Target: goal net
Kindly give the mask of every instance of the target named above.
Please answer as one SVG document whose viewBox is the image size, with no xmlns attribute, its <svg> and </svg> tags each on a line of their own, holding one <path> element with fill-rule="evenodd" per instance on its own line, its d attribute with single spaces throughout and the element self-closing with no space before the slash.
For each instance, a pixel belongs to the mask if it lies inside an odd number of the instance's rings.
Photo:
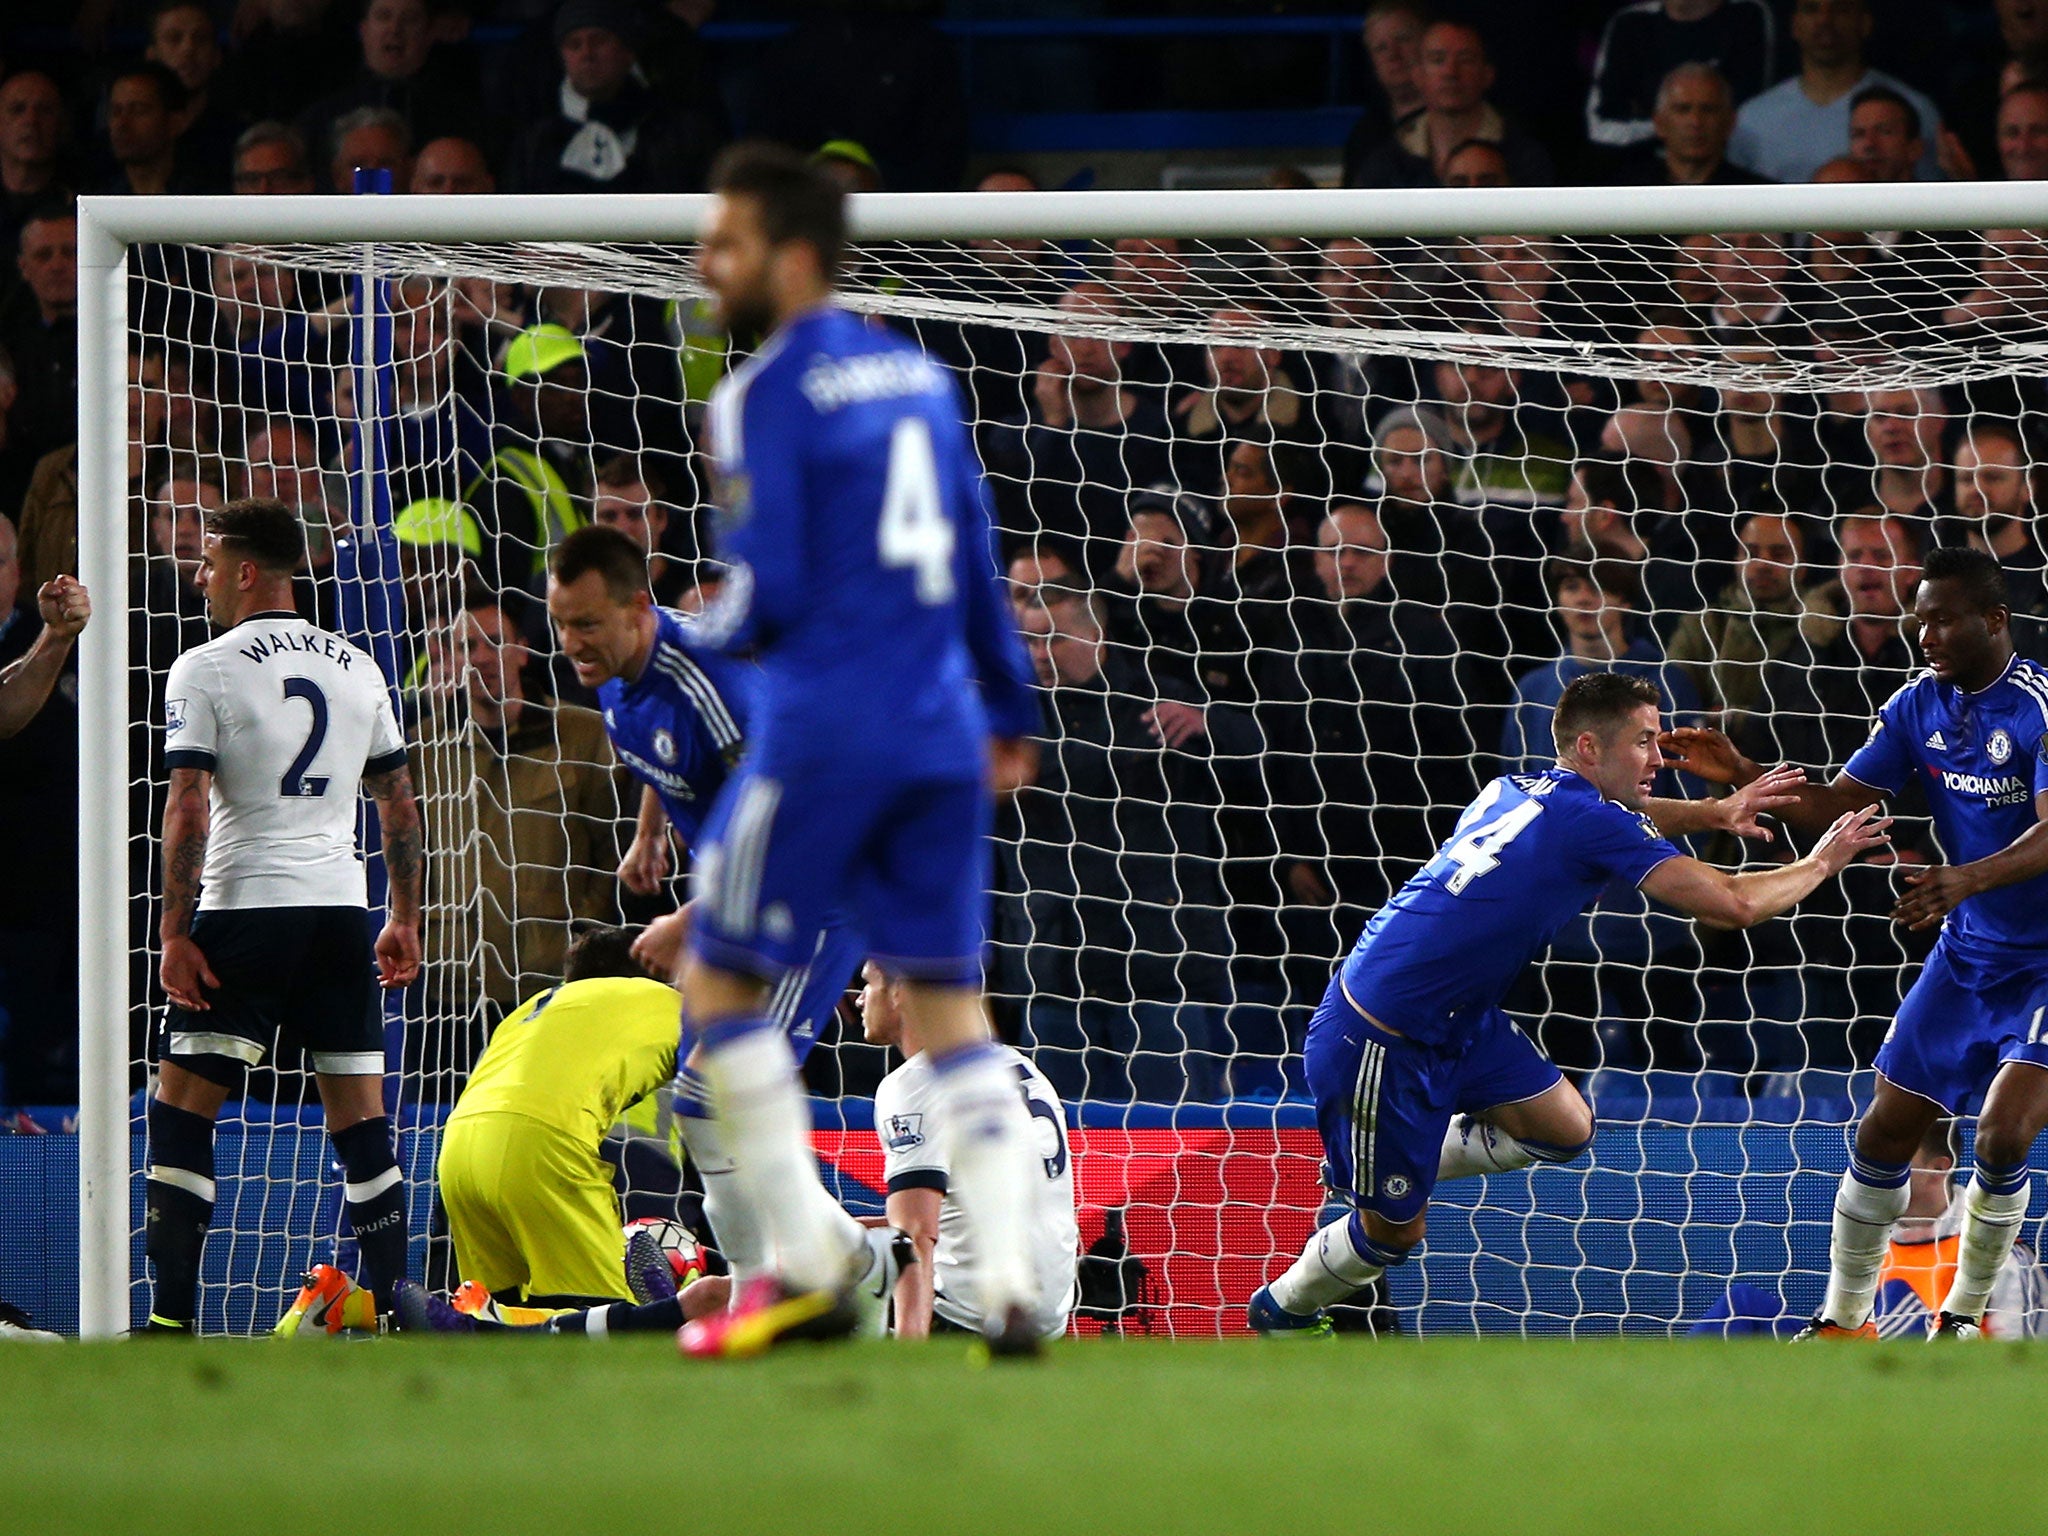
<svg viewBox="0 0 2048 1536">
<path fill-rule="evenodd" d="M 1978 541 L 2007 566 L 2021 651 L 2042 656 L 2048 571 L 2033 519 L 2048 312 L 2048 216 L 2021 189 L 1828 188 L 1646 196 L 1233 194 L 866 199 L 843 297 L 954 370 L 986 469 L 1011 592 L 1045 695 L 1041 775 L 1001 818 L 988 971 L 998 1020 L 1067 1098 L 1087 1261 L 1082 1330 L 1240 1332 L 1247 1294 L 1294 1253 L 1317 1219 L 1319 1146 L 1298 1052 L 1333 965 L 1491 777 L 1549 762 L 1549 708 L 1571 675 L 1611 665 L 1654 680 L 1673 722 L 1719 725 L 1752 757 L 1832 775 L 1918 661 L 1906 615 L 1925 550 Z M 716 331 L 691 263 L 698 200 L 476 201 L 424 211 L 394 200 L 88 204 L 88 277 L 81 510 L 86 574 L 127 588 L 127 627 L 84 661 L 104 746 L 89 757 L 87 974 L 84 1307 L 87 1332 L 140 1318 L 140 1114 L 154 986 L 162 683 L 173 658 L 208 634 L 192 581 L 203 509 L 239 494 L 279 495 L 307 525 L 302 610 L 371 649 L 389 674 L 413 752 L 428 849 L 423 982 L 386 1000 L 391 1088 L 411 1195 L 414 1273 L 449 1280 L 432 1194 L 439 1127 L 496 1020 L 555 980 L 573 922 L 650 916 L 614 877 L 638 793 L 611 759 L 592 700 L 554 656 L 539 595 L 548 542 L 588 520 L 612 522 L 649 545 L 659 599 L 689 608 L 715 587 L 703 401 L 748 343 Z M 1927 945 L 1888 920 L 1903 867 L 1941 857 L 1911 795 L 1888 863 L 1861 866 L 1786 919 L 1730 935 L 1612 893 L 1532 966 L 1508 1006 L 1596 1105 L 1600 1135 L 1579 1164 L 1440 1186 L 1425 1249 L 1351 1316 L 1410 1332 L 1679 1333 L 1747 1281 L 1804 1315 L 1823 1281 L 1830 1203 L 1877 1044 Z M 200 1324 L 213 1332 L 267 1328 L 309 1262 L 347 1255 L 317 1097 L 288 1050 L 224 1115 Z M 857 1212 L 881 1210 L 868 1096 L 889 1062 L 847 1022 L 809 1064 L 826 1171 Z M 622 1159 L 629 1212 L 673 1210 L 677 1176 L 652 1122 Z M 1784 857 L 1773 845 L 1700 837 L 1692 851 L 1726 866 Z M 1699 797 L 1711 787 L 1668 773 L 1664 793 Z"/>
</svg>

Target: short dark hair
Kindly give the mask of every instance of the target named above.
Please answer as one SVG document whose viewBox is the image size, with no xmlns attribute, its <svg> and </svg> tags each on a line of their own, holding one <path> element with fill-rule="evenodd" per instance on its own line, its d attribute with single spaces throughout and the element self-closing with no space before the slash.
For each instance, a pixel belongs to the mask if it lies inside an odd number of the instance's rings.
<svg viewBox="0 0 2048 1536">
<path fill-rule="evenodd" d="M 271 574 L 288 576 L 296 571 L 305 554 L 305 533 L 299 516 L 279 501 L 263 498 L 250 498 L 233 501 L 205 513 L 203 530 Z"/>
<path fill-rule="evenodd" d="M 165 110 L 172 113 L 181 112 L 189 103 L 189 93 L 180 78 L 167 66 L 152 60 L 141 60 L 120 68 L 110 75 L 107 82 L 107 93 L 110 98 L 114 87 L 122 81 L 135 78 L 146 78 L 152 81 L 157 91 L 160 103 Z"/>
<path fill-rule="evenodd" d="M 53 192 L 38 199 L 21 215 L 20 226 L 25 229 L 28 224 L 46 222 L 77 222 L 78 212 L 75 199 L 67 193 Z"/>
<path fill-rule="evenodd" d="M 2006 577 L 1996 558 L 1986 551 L 1970 546 L 1946 546 L 1929 551 L 1922 563 L 1922 581 L 1929 582 L 1945 580 L 1957 583 L 1966 601 L 1979 613 L 1986 613 L 1995 608 L 2011 608 Z"/>
<path fill-rule="evenodd" d="M 1544 575 L 1546 589 L 1554 601 L 1567 580 L 1581 579 L 1589 581 L 1604 593 L 1624 599 L 1633 608 L 1640 609 L 1646 605 L 1641 576 L 1633 563 L 1620 559 L 1588 557 L 1581 546 L 1566 554 L 1553 557 L 1545 564 Z"/>
<path fill-rule="evenodd" d="M 837 276 L 847 239 L 844 193 L 839 183 L 803 156 L 783 146 L 752 139 L 729 146 L 714 162 L 709 184 L 714 193 L 751 200 L 758 207 L 763 232 L 773 245 L 802 241 L 815 249 L 826 277 Z"/>
<path fill-rule="evenodd" d="M 640 928 L 593 924 L 576 933 L 565 954 L 563 978 L 565 983 L 602 978 L 644 978 L 648 973 L 631 954 L 632 945 L 644 930 Z"/>
<path fill-rule="evenodd" d="M 548 562 L 549 573 L 562 585 L 572 584 L 591 572 L 599 573 L 611 598 L 618 603 L 629 603 L 635 594 L 649 592 L 648 556 L 634 540 L 615 528 L 594 524 L 571 531 L 551 551 Z"/>
<path fill-rule="evenodd" d="M 1576 677 L 1565 687 L 1553 715 L 1552 733 L 1560 753 L 1566 751 L 1582 732 L 1591 731 L 1606 742 L 1617 728 L 1645 704 L 1661 709 L 1662 699 L 1657 686 L 1643 677 L 1600 670 Z"/>
<path fill-rule="evenodd" d="M 634 484 L 643 485 L 655 501 L 665 500 L 666 484 L 659 471 L 639 455 L 631 452 L 620 452 L 608 456 L 597 464 L 594 473 L 594 485 L 607 489 L 614 489 Z"/>
<path fill-rule="evenodd" d="M 149 8 L 148 19 L 148 28 L 152 33 L 157 22 L 165 15 L 178 10 L 197 10 L 207 15 L 210 23 L 212 19 L 211 10 L 206 0 L 155 0 Z"/>
<path fill-rule="evenodd" d="M 1857 92 L 1851 99 L 1851 114 L 1861 107 L 1875 102 L 1892 105 L 1904 114 L 1911 132 L 1918 138 L 1923 132 L 1920 114 L 1909 99 L 1896 89 L 1882 84 L 1873 84 Z"/>
<path fill-rule="evenodd" d="M 1654 467 L 1640 458 L 1616 459 L 1583 459 L 1576 467 L 1576 473 L 1590 505 L 1609 507 L 1631 514 L 1648 507 L 1663 508 L 1663 488 Z"/>
<path fill-rule="evenodd" d="M 2017 452 L 2023 469 L 2031 476 L 2032 468 L 2023 431 L 2016 423 L 2006 419 L 1972 417 L 1962 435 L 1963 440 L 1973 444 L 1982 439 L 1998 438 L 2010 443 Z"/>
</svg>

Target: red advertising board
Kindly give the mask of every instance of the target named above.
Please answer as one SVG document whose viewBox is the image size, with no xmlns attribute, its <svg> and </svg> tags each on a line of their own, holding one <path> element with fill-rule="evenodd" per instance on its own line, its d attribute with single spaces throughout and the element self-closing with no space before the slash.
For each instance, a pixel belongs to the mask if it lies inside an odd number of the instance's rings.
<svg viewBox="0 0 2048 1536">
<path fill-rule="evenodd" d="M 1148 1277 L 1141 1304 L 1126 1321 L 1126 1329 L 1187 1337 L 1243 1333 L 1243 1308 L 1255 1288 L 1302 1249 L 1320 1206 L 1320 1141 L 1311 1129 L 1210 1128 L 1206 1129 L 1082 1129 L 1069 1132 L 1083 1250 L 1102 1236 L 1107 1212 L 1122 1210 L 1129 1251 L 1146 1267 Z M 821 1131 L 813 1134 L 817 1152 L 848 1180 L 881 1191 L 882 1152 L 872 1131 Z M 1082 1321 L 1080 1331 L 1095 1331 L 1098 1325 Z"/>
</svg>

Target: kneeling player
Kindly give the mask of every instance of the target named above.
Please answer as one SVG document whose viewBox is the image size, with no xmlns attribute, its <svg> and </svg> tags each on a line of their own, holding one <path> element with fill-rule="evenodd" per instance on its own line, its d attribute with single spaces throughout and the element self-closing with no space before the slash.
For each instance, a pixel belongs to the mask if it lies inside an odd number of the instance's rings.
<svg viewBox="0 0 2048 1536">
<path fill-rule="evenodd" d="M 644 1297 L 622 1255 L 619 1207 L 609 1166 L 599 1155 L 600 1142 L 628 1107 L 669 1082 L 676 1070 L 680 1000 L 673 988 L 642 973 L 633 954 L 636 930 L 606 927 L 579 935 L 568 952 L 563 985 L 536 996 L 498 1027 L 449 1118 L 436 1168 L 460 1274 L 507 1306 L 565 1311 L 548 1324 L 562 1332 L 675 1331 L 686 1319 L 685 1302 L 672 1294 Z M 466 1330 L 473 1325 L 414 1285 L 400 1292 L 401 1319 L 407 1326 Z"/>
<path fill-rule="evenodd" d="M 1263 1335 L 1325 1336 L 1331 1329 L 1323 1310 L 1403 1262 L 1424 1234 L 1426 1204 L 1438 1178 L 1574 1160 L 1591 1145 L 1594 1120 L 1583 1098 L 1501 1008 L 1501 1000 L 1528 962 L 1609 885 L 1622 881 L 1715 927 L 1743 928 L 1785 911 L 1865 851 L 1886 843 L 1885 822 L 1869 808 L 1840 817 L 1804 859 L 1733 876 L 1684 855 L 1668 839 L 1713 827 L 1767 839 L 1754 817 L 1781 803 L 1803 774 L 1779 769 L 1722 801 L 1652 799 L 1651 784 L 1660 768 L 1658 692 L 1648 681 L 1596 672 L 1567 686 L 1552 719 L 1558 762 L 1540 774 L 1510 774 L 1492 782 L 1464 812 L 1452 837 L 1375 916 L 1332 982 L 1309 1027 L 1305 1060 L 1326 1153 L 1325 1178 L 1332 1201 L 1351 1211 L 1314 1234 L 1298 1261 L 1251 1299 L 1248 1322 Z"/>
<path fill-rule="evenodd" d="M 599 1146 L 625 1109 L 670 1081 L 675 1071 L 680 1009 L 675 990 L 644 975 L 630 954 L 635 931 L 607 926 L 578 935 L 566 956 L 563 984 L 533 997 L 496 1029 L 447 1120 L 436 1171 L 460 1275 L 504 1302 L 540 1306 L 570 1306 L 633 1298 L 622 1256 L 619 1203 Z"/>
<path fill-rule="evenodd" d="M 976 1334 L 986 1331 L 973 1283 L 972 1233 L 951 1187 L 945 1156 L 944 1106 L 933 1090 L 933 1064 L 901 1007 L 901 985 L 869 961 L 864 971 L 863 1014 L 867 1041 L 899 1048 L 907 1059 L 877 1086 L 873 1118 L 884 1151 L 888 1222 L 913 1240 L 917 1263 L 905 1266 L 896 1286 L 894 1331 L 899 1338 L 924 1339 L 935 1327 Z M 1034 1287 L 1025 1304 L 1039 1338 L 1060 1337 L 1076 1298 L 1078 1236 L 1072 1173 L 1062 1108 L 1054 1089 L 1027 1057 L 1009 1046 L 997 1046 L 1015 1074 L 1021 1096 L 1032 1117 L 1042 1178 L 1035 1179 L 1024 1223 Z"/>
</svg>

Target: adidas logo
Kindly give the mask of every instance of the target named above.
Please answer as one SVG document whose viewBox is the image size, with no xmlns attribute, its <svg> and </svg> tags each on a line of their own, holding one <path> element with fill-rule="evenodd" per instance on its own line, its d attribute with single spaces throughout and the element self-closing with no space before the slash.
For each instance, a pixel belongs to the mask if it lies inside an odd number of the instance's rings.
<svg viewBox="0 0 2048 1536">
<path fill-rule="evenodd" d="M 1937 729 L 1926 739 L 1925 746 L 1930 749 L 1938 751 L 1948 751 L 1945 740 L 1941 731 Z"/>
</svg>

